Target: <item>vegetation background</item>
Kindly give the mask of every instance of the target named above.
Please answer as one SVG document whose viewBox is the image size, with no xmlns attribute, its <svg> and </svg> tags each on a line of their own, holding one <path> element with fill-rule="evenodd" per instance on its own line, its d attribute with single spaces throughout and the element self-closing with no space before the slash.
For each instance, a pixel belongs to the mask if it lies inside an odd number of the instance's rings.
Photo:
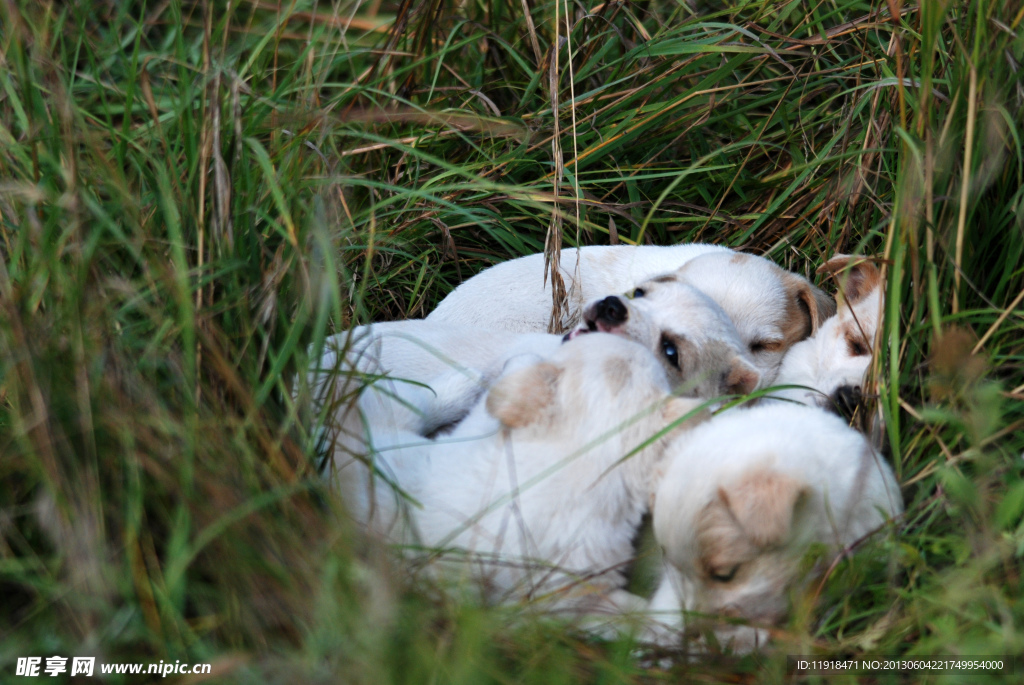
<svg viewBox="0 0 1024 685">
<path fill-rule="evenodd" d="M 0 680 L 12 680 L 17 656 L 94 655 L 102 662 L 212 662 L 215 680 L 226 682 L 485 683 L 784 682 L 786 654 L 1019 655 L 1024 651 L 1021 557 L 1024 552 L 1024 201 L 1022 134 L 1024 7 L 1015 0 L 811 0 L 570 2 L 566 0 L 92 1 L 5 0 L 0 12 Z M 725 656 L 652 668 L 634 657 L 631 643 L 599 643 L 517 609 L 461 606 L 405 576 L 387 555 L 355 534 L 316 471 L 313 430 L 291 386 L 326 335 L 364 321 L 424 316 L 455 284 L 490 264 L 552 245 L 705 241 L 741 247 L 807 275 L 836 251 L 874 255 L 887 267 L 887 320 L 876 344 L 878 402 L 908 509 L 893 532 L 838 560 L 822 583 L 797 598 L 775 652 L 739 660 Z M 1000 680 L 975 675 L 943 678 L 944 683 Z"/>
</svg>

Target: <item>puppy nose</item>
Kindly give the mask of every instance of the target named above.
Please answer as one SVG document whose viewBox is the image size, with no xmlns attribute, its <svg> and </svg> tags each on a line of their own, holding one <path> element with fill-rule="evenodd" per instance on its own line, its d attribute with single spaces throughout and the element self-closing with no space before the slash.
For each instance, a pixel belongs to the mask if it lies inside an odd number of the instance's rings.
<svg viewBox="0 0 1024 685">
<path fill-rule="evenodd" d="M 848 420 L 852 419 L 857 410 L 861 406 L 863 399 L 862 392 L 860 386 L 844 385 L 837 388 L 831 399 L 831 403 L 834 409 L 839 415 Z"/>
<path fill-rule="evenodd" d="M 628 317 L 628 311 L 626 307 L 619 297 L 615 296 L 608 296 L 596 304 L 596 318 L 606 323 L 613 324 L 620 324 L 626 321 Z"/>
</svg>

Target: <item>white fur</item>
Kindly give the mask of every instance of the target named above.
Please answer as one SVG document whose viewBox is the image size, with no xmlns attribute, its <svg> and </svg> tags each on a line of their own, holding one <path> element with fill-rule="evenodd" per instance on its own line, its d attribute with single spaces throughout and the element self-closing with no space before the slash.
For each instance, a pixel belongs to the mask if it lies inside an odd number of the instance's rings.
<svg viewBox="0 0 1024 685">
<path fill-rule="evenodd" d="M 671 276 L 644 282 L 625 296 L 611 295 L 591 302 L 583 310 L 583 322 L 586 329 L 618 334 L 638 342 L 652 352 L 664 366 L 670 382 L 677 394 L 707 398 L 728 394 L 746 394 L 759 387 L 761 376 L 731 320 L 716 302 L 698 289 Z M 608 317 L 608 303 L 613 302 L 625 315 L 620 321 Z"/>
<path fill-rule="evenodd" d="M 522 357 L 532 360 L 549 356 L 563 343 L 561 337 L 542 333 L 515 334 L 416 320 L 407 320 L 362 326 L 328 339 L 318 368 L 311 373 L 311 382 L 321 396 L 338 398 L 344 390 L 359 391 L 358 407 L 367 425 L 410 431 L 424 436 L 462 418 L 510 360 Z"/>
<path fill-rule="evenodd" d="M 901 493 L 890 467 L 860 433 L 848 427 L 839 417 L 798 405 L 779 403 L 729 411 L 678 437 L 668 449 L 665 474 L 657 492 L 653 512 L 655 535 L 665 551 L 663 580 L 651 602 L 650 611 L 663 623 L 659 641 L 675 642 L 683 625 L 682 610 L 749 620 L 753 625 L 717 625 L 714 630 L 719 642 L 743 653 L 766 641 L 766 628 L 779 622 L 785 614 L 788 589 L 802 581 L 798 571 L 801 558 L 812 542 L 823 543 L 834 552 L 850 545 L 903 511 Z M 700 523 L 713 513 L 727 513 L 702 546 L 698 541 Z M 758 528 L 774 521 L 778 524 L 779 539 L 758 539 Z M 711 577 L 712 571 L 724 575 L 735 568 L 735 576 L 725 583 Z M 759 497 L 749 493 L 764 487 Z M 710 558 L 718 567 L 708 568 Z"/>
<path fill-rule="evenodd" d="M 539 333 L 511 333 L 429 320 L 409 320 L 365 326 L 329 339 L 318 368 L 311 372 L 311 383 L 322 404 L 332 400 L 340 419 L 333 423 L 342 430 L 342 446 L 360 454 L 363 434 L 376 428 L 407 431 L 426 436 L 460 420 L 511 359 L 524 356 L 532 359 L 549 357 L 562 343 L 562 336 Z M 673 389 L 683 395 L 711 398 L 730 393 L 746 394 L 757 387 L 760 377 L 730 320 L 713 300 L 686 283 L 651 284 L 647 297 L 621 302 L 628 314 L 625 321 L 613 328 L 595 321 L 592 328 L 619 334 L 640 343 L 659 359 Z M 675 363 L 667 354 L 668 343 L 678 347 Z M 352 408 L 342 400 L 358 393 L 358 404 Z M 368 380 L 365 388 L 358 387 L 361 378 Z"/>
<path fill-rule="evenodd" d="M 443 555 L 446 577 L 469 577 L 486 600 L 542 597 L 553 606 L 577 612 L 621 611 L 638 602 L 621 591 L 623 569 L 633 553 L 631 540 L 647 504 L 667 437 L 646 444 L 654 434 L 698 406 L 698 401 L 672 397 L 660 364 L 642 347 L 618 336 L 595 334 L 572 339 L 543 361 L 506 372 L 450 435 L 430 442 L 408 432 L 379 432 L 374 436 L 380 473 L 393 475 L 394 483 L 419 504 L 408 507 L 412 526 L 406 525 L 390 484 L 381 480 L 364 483 L 374 494 L 349 502 L 356 517 L 397 542 L 413 540 L 426 547 L 458 551 Z"/>
<path fill-rule="evenodd" d="M 550 278 L 545 281 L 545 262 L 543 254 L 538 253 L 496 264 L 465 281 L 444 298 L 427 318 L 471 325 L 491 329 L 521 332 L 545 332 L 549 329 L 552 301 Z M 560 272 L 569 295 L 569 309 L 557 330 L 569 330 L 579 322 L 584 304 L 609 294 L 620 294 L 653 277 L 675 270 L 695 256 L 716 252 L 732 253 L 727 247 L 701 244 L 685 244 L 667 247 L 651 246 L 594 246 L 562 249 L 560 260 Z"/>
<path fill-rule="evenodd" d="M 608 295 L 625 293 L 645 281 L 670 272 L 709 295 L 729 316 L 767 384 L 774 380 L 786 348 L 814 332 L 819 322 L 835 311 L 830 299 L 800 276 L 784 271 L 765 258 L 742 254 L 720 246 L 695 244 L 668 246 L 593 246 L 561 251 L 561 271 L 568 293 L 568 308 L 555 330 L 565 330 L 577 325 L 583 312 L 583 304 Z M 487 329 L 536 332 L 548 330 L 552 306 L 550 282 L 544 283 L 544 255 L 537 254 L 504 262 L 481 272 L 458 287 L 439 304 L 426 320 L 469 324 Z"/>
</svg>

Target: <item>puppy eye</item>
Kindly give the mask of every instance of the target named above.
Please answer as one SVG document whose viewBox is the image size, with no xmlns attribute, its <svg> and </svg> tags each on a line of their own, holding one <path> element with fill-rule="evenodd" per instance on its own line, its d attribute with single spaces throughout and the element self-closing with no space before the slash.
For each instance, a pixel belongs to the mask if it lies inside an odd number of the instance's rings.
<svg viewBox="0 0 1024 685">
<path fill-rule="evenodd" d="M 642 288 L 634 288 L 632 295 L 633 298 L 642 298 L 647 292 Z"/>
<path fill-rule="evenodd" d="M 866 356 L 870 354 L 870 350 L 867 345 L 863 341 L 856 338 L 848 337 L 847 340 L 850 356 Z"/>
<path fill-rule="evenodd" d="M 666 338 L 662 338 L 661 343 L 662 352 L 670 363 L 678 369 L 680 368 L 678 350 L 675 344 L 670 340 Z"/>
<path fill-rule="evenodd" d="M 778 341 L 761 340 L 750 343 L 749 349 L 752 353 L 773 352 L 780 350 L 782 343 Z"/>
<path fill-rule="evenodd" d="M 725 572 L 715 571 L 710 571 L 709 574 L 712 580 L 723 583 L 729 583 L 734 579 L 740 566 L 737 564 L 729 569 Z"/>
</svg>

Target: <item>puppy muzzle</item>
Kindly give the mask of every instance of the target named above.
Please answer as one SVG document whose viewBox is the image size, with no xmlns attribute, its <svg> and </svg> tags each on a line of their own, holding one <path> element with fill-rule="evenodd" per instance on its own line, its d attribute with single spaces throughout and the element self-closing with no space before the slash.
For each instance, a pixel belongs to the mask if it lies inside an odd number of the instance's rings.
<svg viewBox="0 0 1024 685">
<path fill-rule="evenodd" d="M 830 398 L 830 406 L 833 411 L 848 421 L 852 420 L 865 401 L 860 386 L 844 385 L 837 388 Z"/>
<path fill-rule="evenodd" d="M 614 296 L 609 296 L 590 305 L 584 315 L 585 323 L 590 330 L 598 330 L 604 332 L 613 332 L 627 321 L 629 316 L 628 308 L 621 298 Z"/>
</svg>

